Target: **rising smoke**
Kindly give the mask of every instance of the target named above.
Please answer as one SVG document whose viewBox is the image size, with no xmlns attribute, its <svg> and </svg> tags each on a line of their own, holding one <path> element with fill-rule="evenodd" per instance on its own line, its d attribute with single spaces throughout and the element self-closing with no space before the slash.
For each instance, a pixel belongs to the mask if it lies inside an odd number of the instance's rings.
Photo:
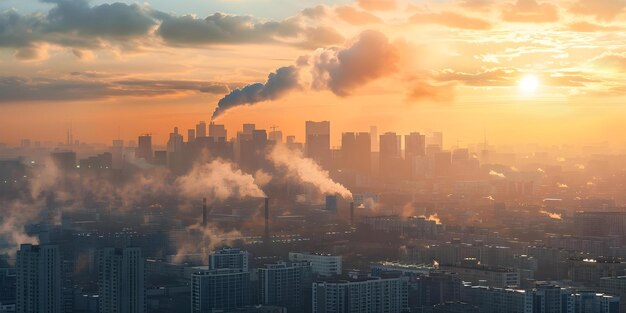
<svg viewBox="0 0 626 313">
<path fill-rule="evenodd" d="M 264 83 L 256 83 L 234 90 L 222 98 L 218 103 L 213 115 L 213 120 L 233 107 L 245 105 L 252 105 L 260 102 L 277 99 L 296 89 L 303 88 L 311 88 L 317 90 L 329 90 L 339 96 L 347 96 L 356 88 L 379 78 L 387 76 L 397 71 L 400 57 L 400 46 L 391 43 L 383 33 L 371 29 L 360 34 L 349 46 L 342 48 L 336 47 L 316 50 L 313 56 L 302 56 L 297 59 L 295 65 L 280 68 L 268 76 L 268 80 Z"/>
<path fill-rule="evenodd" d="M 328 172 L 324 170 L 312 159 L 304 157 L 300 151 L 290 149 L 284 145 L 277 144 L 268 156 L 271 162 L 278 168 L 285 169 L 289 177 L 294 178 L 303 183 L 314 186 L 321 194 L 338 194 L 345 199 L 352 199 L 352 194 L 347 188 L 331 179 Z"/>
</svg>

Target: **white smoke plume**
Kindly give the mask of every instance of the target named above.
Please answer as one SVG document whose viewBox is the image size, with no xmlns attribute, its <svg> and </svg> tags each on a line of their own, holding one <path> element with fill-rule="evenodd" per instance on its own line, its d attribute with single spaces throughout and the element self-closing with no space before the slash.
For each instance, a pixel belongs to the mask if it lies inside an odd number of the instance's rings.
<svg viewBox="0 0 626 313">
<path fill-rule="evenodd" d="M 506 176 L 502 173 L 492 170 L 489 173 L 489 175 L 494 177 L 501 178 L 506 178 Z"/>
<path fill-rule="evenodd" d="M 538 213 L 544 214 L 551 218 L 551 219 L 555 219 L 560 220 L 562 219 L 562 214 L 550 212 L 543 210 L 542 210 Z"/>
<path fill-rule="evenodd" d="M 328 172 L 324 170 L 312 159 L 304 157 L 300 151 L 290 149 L 284 145 L 278 144 L 277 143 L 269 155 L 269 159 L 276 167 L 286 169 L 289 176 L 294 178 L 304 183 L 309 184 L 317 188 L 320 193 L 327 194 L 338 194 L 345 199 L 352 199 L 352 194 L 347 188 L 331 179 Z"/>
<path fill-rule="evenodd" d="M 255 182 L 255 178 L 248 174 L 243 173 L 240 169 L 235 169 L 231 163 L 220 160 L 214 160 L 209 163 L 199 164 L 194 167 L 187 175 L 179 177 L 175 182 L 185 196 L 198 198 L 207 196 L 213 199 L 222 200 L 222 201 L 232 197 L 242 198 L 249 197 L 267 197 Z"/>
</svg>

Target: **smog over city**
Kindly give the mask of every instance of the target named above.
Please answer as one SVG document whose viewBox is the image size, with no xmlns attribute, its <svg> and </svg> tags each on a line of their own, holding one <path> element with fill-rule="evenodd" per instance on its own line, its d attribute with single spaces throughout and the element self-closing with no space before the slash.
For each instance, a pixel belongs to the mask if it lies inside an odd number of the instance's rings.
<svg viewBox="0 0 626 313">
<path fill-rule="evenodd" d="M 152 0 L 0 0 L 0 313 L 411 313 L 626 313 L 626 2 L 622 0 Z"/>
</svg>

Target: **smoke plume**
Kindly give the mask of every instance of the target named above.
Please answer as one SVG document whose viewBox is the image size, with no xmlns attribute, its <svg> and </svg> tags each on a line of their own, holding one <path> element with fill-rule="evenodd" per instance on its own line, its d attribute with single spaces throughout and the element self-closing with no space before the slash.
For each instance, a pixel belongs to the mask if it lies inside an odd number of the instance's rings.
<svg viewBox="0 0 626 313">
<path fill-rule="evenodd" d="M 277 167 L 286 169 L 289 176 L 294 178 L 304 183 L 310 184 L 318 189 L 320 193 L 327 194 L 338 194 L 347 199 L 352 199 L 352 194 L 347 188 L 340 184 L 335 182 L 329 177 L 329 173 L 323 169 L 312 159 L 303 157 L 301 152 L 297 150 L 292 150 L 282 144 L 277 144 L 273 149 L 269 155 L 269 159 Z"/>
<path fill-rule="evenodd" d="M 360 34 L 349 46 L 342 48 L 335 47 L 316 50 L 313 56 L 301 56 L 295 61 L 295 65 L 280 68 L 268 76 L 268 80 L 264 83 L 256 83 L 234 90 L 222 98 L 218 103 L 213 115 L 213 120 L 229 109 L 237 106 L 250 105 L 265 101 L 277 99 L 298 88 L 311 88 L 317 90 L 329 90 L 339 96 L 347 96 L 356 88 L 377 79 L 391 74 L 397 71 L 400 57 L 400 46 L 391 43 L 383 33 L 371 29 Z M 300 82 L 300 76 L 305 76 L 307 82 Z"/>
<path fill-rule="evenodd" d="M 225 111 L 233 107 L 244 105 L 251 105 L 260 102 L 277 99 L 292 90 L 299 88 L 300 85 L 298 80 L 299 70 L 296 66 L 279 67 L 274 73 L 270 73 L 265 83 L 256 83 L 248 85 L 242 88 L 235 89 L 220 100 L 213 114 L 212 119 L 216 118 Z"/>
<path fill-rule="evenodd" d="M 220 160 L 214 160 L 209 163 L 196 165 L 187 175 L 178 178 L 176 182 L 182 193 L 187 196 L 197 198 L 208 196 L 222 201 L 232 197 L 242 198 L 249 197 L 265 197 L 265 193 L 258 187 L 253 176 L 243 173 L 241 170 L 233 168 L 233 164 Z"/>
</svg>

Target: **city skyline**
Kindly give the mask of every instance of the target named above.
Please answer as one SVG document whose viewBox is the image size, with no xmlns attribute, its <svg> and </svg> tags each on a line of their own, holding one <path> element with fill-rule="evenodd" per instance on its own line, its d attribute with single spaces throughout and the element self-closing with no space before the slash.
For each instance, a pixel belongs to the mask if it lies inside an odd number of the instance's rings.
<svg viewBox="0 0 626 313">
<path fill-rule="evenodd" d="M 452 141 L 478 142 L 486 129 L 493 143 L 588 144 L 606 141 L 618 146 L 626 143 L 620 136 L 624 114 L 623 74 L 624 52 L 621 27 L 625 6 L 618 1 L 607 0 L 607 4 L 591 5 L 579 0 L 545 1 L 528 0 L 490 1 L 314 1 L 286 4 L 278 0 L 251 0 L 242 2 L 186 3 L 175 7 L 161 0 L 142 3 L 76 0 L 39 2 L 34 0 L 23 2 L 7 1 L 0 6 L 7 27 L 0 37 L 0 56 L 3 61 L 0 100 L 4 113 L 0 119 L 1 140 L 16 144 L 22 137 L 56 141 L 70 124 L 89 142 L 109 142 L 111 133 L 121 132 L 125 139 L 150 130 L 163 142 L 171 125 L 188 125 L 200 119 L 209 121 L 221 100 L 218 121 L 230 128 L 249 121 L 267 128 L 274 124 L 295 135 L 301 135 L 299 115 L 304 112 L 313 120 L 332 119 L 337 131 L 362 130 L 356 125 L 373 125 L 407 134 L 416 128 L 444 130 Z M 105 23 L 113 19 L 120 27 Z M 350 55 L 350 62 L 339 55 Z"/>
</svg>

